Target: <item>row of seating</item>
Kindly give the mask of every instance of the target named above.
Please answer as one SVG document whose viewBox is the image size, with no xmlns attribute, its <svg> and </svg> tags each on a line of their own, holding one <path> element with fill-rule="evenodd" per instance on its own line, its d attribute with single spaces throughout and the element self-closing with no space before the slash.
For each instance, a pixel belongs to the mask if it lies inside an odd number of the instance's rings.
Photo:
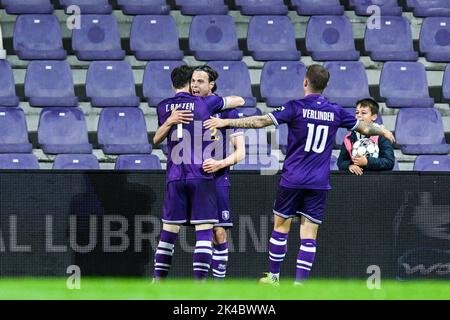
<svg viewBox="0 0 450 320">
<path fill-rule="evenodd" d="M 289 2 L 294 7 L 299 15 L 320 15 L 343 14 L 345 7 L 337 0 L 293 0 Z M 235 5 L 243 15 L 255 15 L 274 14 L 285 15 L 289 12 L 283 0 L 235 0 Z M 223 0 L 175 0 L 176 9 L 180 10 L 185 15 L 220 14 L 227 14 L 229 9 Z M 165 0 L 117 0 L 118 7 L 126 14 L 134 15 L 145 14 L 168 14 L 171 9 Z M 36 13 L 52 13 L 54 9 L 50 0 L 1 0 L 2 4 L 8 13 L 13 14 Z M 370 15 L 369 5 L 378 5 L 381 15 L 402 15 L 402 8 L 398 4 L 398 0 L 349 0 L 349 7 L 358 15 Z M 450 6 L 447 0 L 407 0 L 407 4 L 415 16 L 420 17 L 443 15 L 450 16 Z M 59 0 L 59 5 L 67 10 L 72 5 L 77 5 L 84 14 L 106 14 L 111 13 L 113 9 L 107 0 Z"/>
<path fill-rule="evenodd" d="M 128 61 L 94 61 L 89 66 L 85 82 L 86 94 L 93 107 L 136 107 L 140 105 L 140 99 L 136 93 L 134 73 Z M 26 97 L 31 107 L 77 107 L 79 100 L 75 95 L 72 71 L 67 61 L 31 61 L 27 68 L 24 85 Z M 434 99 L 429 95 L 427 75 L 424 66 L 419 62 L 386 62 L 383 67 L 380 78 L 380 94 L 388 108 L 411 108 L 434 107 Z M 263 66 L 259 83 L 261 96 L 269 107 L 277 107 L 290 100 L 303 98 L 302 86 L 307 67 L 302 63 L 291 61 L 269 61 Z M 324 66 L 330 71 L 330 82 L 323 94 L 330 100 L 345 107 L 353 107 L 359 99 L 370 96 L 367 74 L 362 63 L 355 61 L 327 62 Z M 219 96 L 238 95 L 245 98 L 245 107 L 256 107 L 257 99 L 253 96 L 249 71 L 245 63 L 241 61 L 213 61 L 207 63 L 219 73 L 217 83 Z M 155 107 L 160 101 L 173 95 L 171 85 L 170 74 L 175 67 L 182 65 L 184 61 L 149 61 L 142 78 L 143 94 L 150 107 Z M 0 106 L 17 106 L 20 100 L 16 95 L 15 82 L 10 62 L 0 59 Z M 450 100 L 450 66 L 447 66 L 442 85 L 443 99 Z"/>
<path fill-rule="evenodd" d="M 63 46 L 60 25 L 57 17 L 51 14 L 30 15 L 19 15 L 16 20 L 13 37 L 14 51 L 21 60 L 35 60 L 66 59 L 67 53 Z M 360 52 L 356 50 L 351 22 L 347 16 L 312 16 L 308 22 L 305 39 L 307 54 L 317 61 L 350 60 L 359 60 Z M 233 17 L 226 15 L 214 15 L 212 16 L 197 16 L 192 19 L 189 36 L 189 46 L 196 59 L 204 61 L 217 60 L 242 60 L 243 53 L 239 46 Z M 254 60 L 261 61 L 278 60 L 299 60 L 301 53 L 297 48 L 294 26 L 289 16 L 255 16 L 248 22 L 247 47 Z M 135 16 L 132 25 L 130 35 L 130 47 L 137 60 L 181 60 L 185 55 L 180 49 L 177 27 L 173 16 L 145 16 Z M 73 30 L 72 41 L 72 49 L 79 60 L 122 60 L 126 53 L 122 48 L 118 23 L 114 15 L 82 15 L 80 27 Z M 411 30 L 408 19 L 401 16 L 381 16 L 379 27 L 373 29 L 369 23 L 364 34 L 365 52 L 375 61 L 417 61 L 419 53 L 414 50 Z M 424 19 L 420 35 L 420 51 L 430 62 L 450 62 L 450 17 L 431 17 Z"/>
</svg>

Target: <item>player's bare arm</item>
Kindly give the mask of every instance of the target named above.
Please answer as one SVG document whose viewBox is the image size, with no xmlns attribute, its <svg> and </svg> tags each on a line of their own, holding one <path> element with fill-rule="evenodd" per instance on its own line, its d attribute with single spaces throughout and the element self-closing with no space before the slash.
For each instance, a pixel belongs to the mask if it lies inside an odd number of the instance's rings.
<svg viewBox="0 0 450 320">
<path fill-rule="evenodd" d="M 221 128 L 229 126 L 233 127 L 244 128 L 261 128 L 269 126 L 274 124 L 272 120 L 269 115 L 264 115 L 262 116 L 255 116 L 238 119 L 221 119 L 212 117 L 208 120 L 204 122 L 204 127 L 208 129 L 215 128 Z"/>
<path fill-rule="evenodd" d="M 358 126 L 356 129 L 356 131 L 366 136 L 373 136 L 377 135 L 385 137 L 388 140 L 392 143 L 396 142 L 395 141 L 395 138 L 393 134 L 388 130 L 384 128 L 365 121 L 360 121 Z"/>
<path fill-rule="evenodd" d="M 215 160 L 211 158 L 204 161 L 203 166 L 204 171 L 208 173 L 213 173 L 219 170 L 233 165 L 241 161 L 245 158 L 245 142 L 244 135 L 239 135 L 232 138 L 232 143 L 234 147 L 234 152 L 224 159 L 222 160 Z"/>
<path fill-rule="evenodd" d="M 238 96 L 226 96 L 228 97 L 224 97 L 225 101 L 225 104 L 224 109 L 230 109 L 242 106 L 245 104 L 245 100 L 242 97 Z"/>
<path fill-rule="evenodd" d="M 176 110 L 176 109 L 172 111 L 171 115 L 157 130 L 153 139 L 153 143 L 156 145 L 160 144 L 166 138 L 169 133 L 170 129 L 173 125 L 182 124 L 186 124 L 190 123 L 193 119 L 193 113 L 189 110 Z"/>
</svg>

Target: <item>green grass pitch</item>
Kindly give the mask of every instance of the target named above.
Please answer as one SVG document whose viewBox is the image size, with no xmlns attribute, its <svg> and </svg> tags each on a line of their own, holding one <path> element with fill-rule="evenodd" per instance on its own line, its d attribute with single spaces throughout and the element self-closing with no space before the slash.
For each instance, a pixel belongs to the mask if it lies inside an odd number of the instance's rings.
<svg viewBox="0 0 450 320">
<path fill-rule="evenodd" d="M 303 287 L 292 287 L 292 281 L 282 281 L 280 287 L 270 287 L 258 285 L 255 280 L 236 280 L 228 279 L 219 283 L 212 281 L 204 283 L 195 283 L 191 280 L 169 280 L 163 283 L 152 285 L 148 279 L 100 278 L 86 278 L 81 278 L 81 289 L 67 289 L 66 278 L 0 278 L 0 299 L 4 300 L 23 299 L 32 299 L 45 300 L 50 299 L 63 300 L 86 299 L 112 300 L 116 299 L 131 300 L 269 300 L 295 300 L 299 299 L 318 300 L 350 299 L 355 300 L 392 300 L 427 299 L 450 300 L 450 281 L 381 281 L 381 289 L 368 290 L 365 280 L 318 280 L 312 279 Z"/>
</svg>

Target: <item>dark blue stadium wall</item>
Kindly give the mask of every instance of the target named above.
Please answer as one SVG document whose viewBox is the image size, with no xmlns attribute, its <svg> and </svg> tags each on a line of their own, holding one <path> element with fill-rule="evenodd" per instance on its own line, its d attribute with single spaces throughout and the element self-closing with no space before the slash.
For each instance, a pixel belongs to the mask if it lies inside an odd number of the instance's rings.
<svg viewBox="0 0 450 320">
<path fill-rule="evenodd" d="M 74 264 L 80 266 L 82 275 L 151 276 L 153 253 L 161 226 L 160 217 L 166 177 L 162 173 L 100 172 L 34 171 L 30 172 L 0 172 L 0 276 L 65 276 L 67 267 Z M 368 266 L 380 266 L 382 278 L 450 278 L 450 174 L 401 172 L 397 173 L 367 174 L 361 177 L 337 173 L 332 174 L 331 181 L 334 188 L 330 193 L 327 213 L 319 234 L 317 258 L 312 273 L 313 278 L 366 278 Z M 236 226 L 231 230 L 229 277 L 256 278 L 266 270 L 268 241 L 272 226 L 272 207 L 279 177 L 252 173 L 238 173 L 232 175 L 232 214 Z M 184 227 L 176 246 L 171 277 L 190 277 L 194 244 L 193 229 Z M 286 277 L 294 277 L 296 253 L 299 243 L 298 229 L 299 223 L 296 219 L 288 241 L 289 251 L 281 273 Z"/>
</svg>

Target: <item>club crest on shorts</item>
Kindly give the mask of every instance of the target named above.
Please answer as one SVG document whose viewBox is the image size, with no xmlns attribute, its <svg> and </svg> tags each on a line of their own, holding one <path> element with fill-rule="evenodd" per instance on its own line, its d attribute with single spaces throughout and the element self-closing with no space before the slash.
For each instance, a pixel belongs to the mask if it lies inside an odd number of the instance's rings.
<svg viewBox="0 0 450 320">
<path fill-rule="evenodd" d="M 229 220 L 230 216 L 230 215 L 229 211 L 225 210 L 223 211 L 222 212 L 222 219 L 225 220 Z"/>
</svg>

